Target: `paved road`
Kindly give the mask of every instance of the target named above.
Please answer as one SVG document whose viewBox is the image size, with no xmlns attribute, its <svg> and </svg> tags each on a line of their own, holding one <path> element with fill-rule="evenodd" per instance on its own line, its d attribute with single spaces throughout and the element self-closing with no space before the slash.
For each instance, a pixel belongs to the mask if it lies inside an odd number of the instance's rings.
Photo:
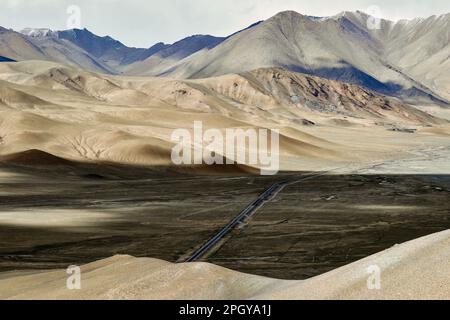
<svg viewBox="0 0 450 320">
<path fill-rule="evenodd" d="M 312 174 L 297 177 L 281 182 L 274 183 L 266 190 L 254 201 L 243 210 L 239 214 L 217 233 L 186 259 L 182 262 L 193 262 L 197 261 L 213 250 L 220 241 L 228 234 L 239 225 L 244 223 L 254 215 L 265 203 L 270 201 L 287 186 L 328 174 L 331 170 L 327 171 L 323 171 Z"/>
</svg>

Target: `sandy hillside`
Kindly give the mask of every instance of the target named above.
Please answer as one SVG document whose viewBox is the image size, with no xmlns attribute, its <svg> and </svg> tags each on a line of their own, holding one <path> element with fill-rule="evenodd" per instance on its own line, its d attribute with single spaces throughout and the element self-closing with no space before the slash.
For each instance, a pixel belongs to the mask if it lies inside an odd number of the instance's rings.
<svg viewBox="0 0 450 320">
<path fill-rule="evenodd" d="M 170 153 L 174 143 L 169 139 L 174 129 L 183 128 L 192 129 L 195 121 L 202 121 L 205 129 L 210 128 L 260 128 L 279 129 L 281 133 L 280 142 L 281 167 L 285 170 L 314 170 L 341 163 L 364 162 L 400 155 L 404 151 L 424 143 L 441 145 L 447 141 L 448 122 L 399 101 L 356 86 L 276 69 L 261 69 L 243 74 L 196 80 L 175 80 L 167 78 L 136 78 L 101 75 L 49 62 L 28 61 L 24 62 L 0 64 L 0 156 L 4 157 L 32 150 L 38 150 L 63 159 L 90 162 L 107 162 L 151 166 L 171 166 Z M 413 140 L 411 134 L 402 131 L 416 129 Z M 436 131 L 430 135 L 430 127 Z"/>
<path fill-rule="evenodd" d="M 375 255 L 325 274 L 305 281 L 283 281 L 242 274 L 212 265 L 203 263 L 185 264 L 172 264 L 157 260 L 145 258 L 138 259 L 128 256 L 119 256 L 82 266 L 82 290 L 72 291 L 66 289 L 67 275 L 63 269 L 48 272 L 6 273 L 0 275 L 0 299 L 7 299 L 447 299 L 450 288 L 450 230 L 396 246 Z M 369 269 L 376 267 L 380 272 L 380 289 L 368 289 Z"/>
</svg>

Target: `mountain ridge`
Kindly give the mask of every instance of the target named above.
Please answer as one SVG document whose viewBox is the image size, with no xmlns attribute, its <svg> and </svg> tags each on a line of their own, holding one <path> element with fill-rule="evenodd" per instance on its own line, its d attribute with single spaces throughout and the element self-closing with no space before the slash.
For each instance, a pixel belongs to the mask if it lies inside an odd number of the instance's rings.
<svg viewBox="0 0 450 320">
<path fill-rule="evenodd" d="M 414 23 L 399 26 L 394 22 L 380 19 L 380 30 L 370 30 L 367 19 L 371 16 L 362 13 L 346 12 L 336 16 L 316 19 L 291 11 L 284 11 L 263 22 L 251 30 L 243 32 L 227 40 L 209 52 L 201 52 L 194 55 L 176 65 L 162 75 L 184 78 L 200 78 L 255 69 L 262 67 L 281 67 L 332 79 L 355 83 L 376 90 L 380 89 L 373 85 L 373 81 L 384 84 L 381 93 L 400 96 L 408 96 L 411 91 L 426 91 L 421 95 L 426 96 L 434 92 L 436 100 L 446 102 L 450 96 L 447 84 L 449 80 L 438 67 L 427 64 L 426 72 L 440 72 L 440 84 L 430 81 L 429 76 L 416 73 L 410 66 L 420 62 L 411 57 L 405 63 L 397 57 L 405 55 L 403 48 L 408 42 L 408 38 L 396 45 L 399 35 L 408 34 L 410 29 L 419 34 L 424 28 L 414 27 Z M 427 42 L 417 43 L 411 50 L 419 51 L 422 46 L 427 47 L 437 52 L 443 48 L 436 48 L 432 45 L 439 40 L 440 31 L 445 30 L 450 20 L 439 25 L 440 17 L 436 24 L 436 28 L 429 31 L 434 37 Z M 444 50 L 450 50 L 448 44 L 450 37 L 448 34 L 439 42 L 444 44 Z M 425 65 L 428 57 L 422 57 Z M 422 90 L 425 86 L 430 90 Z M 430 23 L 425 19 L 425 24 Z"/>
<path fill-rule="evenodd" d="M 450 14 L 410 20 L 393 21 L 382 19 L 378 20 L 380 29 L 369 28 L 371 16 L 360 11 L 352 12 L 346 11 L 330 17 L 312 17 L 293 11 L 283 11 L 266 20 L 257 22 L 244 29 L 225 37 L 216 37 L 208 35 L 194 35 L 180 40 L 172 44 L 157 43 L 149 48 L 131 48 L 108 36 L 100 37 L 85 29 L 75 29 L 63 31 L 54 31 L 47 29 L 28 29 L 19 34 L 4 28 L 0 29 L 0 55 L 18 61 L 31 59 L 63 62 L 96 72 L 137 76 L 160 76 L 189 79 L 204 78 L 265 68 L 277 67 L 339 81 L 357 84 L 378 92 L 407 99 L 421 98 L 446 105 L 450 99 L 450 80 L 448 75 L 450 71 Z M 10 38 L 15 38 L 21 51 L 29 54 L 17 54 L 7 49 L 16 46 L 6 40 L 8 32 Z"/>
</svg>

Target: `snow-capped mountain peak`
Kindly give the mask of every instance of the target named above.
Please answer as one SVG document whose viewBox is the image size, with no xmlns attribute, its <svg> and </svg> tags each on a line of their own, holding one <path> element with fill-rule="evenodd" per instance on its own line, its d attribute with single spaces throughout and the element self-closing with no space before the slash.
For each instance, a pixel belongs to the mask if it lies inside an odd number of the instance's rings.
<svg viewBox="0 0 450 320">
<path fill-rule="evenodd" d="M 36 38 L 53 36 L 56 34 L 53 30 L 46 28 L 26 28 L 22 30 L 19 32 L 27 36 Z"/>
</svg>

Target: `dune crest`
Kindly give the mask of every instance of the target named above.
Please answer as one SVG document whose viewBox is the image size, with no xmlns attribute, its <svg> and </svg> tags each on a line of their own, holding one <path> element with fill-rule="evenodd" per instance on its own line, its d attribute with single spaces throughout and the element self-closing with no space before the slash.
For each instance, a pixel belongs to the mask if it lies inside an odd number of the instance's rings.
<svg viewBox="0 0 450 320">
<path fill-rule="evenodd" d="M 375 153 L 382 158 L 388 156 L 394 150 L 406 150 L 412 143 L 402 130 L 424 131 L 430 127 L 445 127 L 448 122 L 391 97 L 384 96 L 358 86 L 274 68 L 260 69 L 245 73 L 198 80 L 178 80 L 167 78 L 134 78 L 103 75 L 50 62 L 29 61 L 0 64 L 0 80 L 2 84 L 0 91 L 0 156 L 31 150 L 43 150 L 58 157 L 83 162 L 106 162 L 144 166 L 172 166 L 171 150 L 176 143 L 170 139 L 172 132 L 179 128 L 192 130 L 195 121 L 201 121 L 205 128 L 214 128 L 224 131 L 228 128 L 263 128 L 280 130 L 280 144 L 281 170 L 317 170 L 329 164 L 369 160 Z M 428 136 L 416 134 L 418 144 Z"/>
<path fill-rule="evenodd" d="M 402 244 L 372 256 L 317 277 L 303 281 L 294 281 L 278 280 L 243 274 L 205 263 L 173 264 L 151 258 L 134 258 L 130 256 L 118 256 L 88 264 L 82 267 L 82 290 L 67 290 L 65 286 L 67 277 L 65 270 L 23 274 L 14 272 L 5 274 L 0 279 L 0 286 L 7 289 L 0 291 L 0 299 L 145 299 L 193 299 L 299 299 L 426 299 L 447 299 L 448 291 L 450 287 L 450 269 L 448 265 L 450 258 L 450 231 L 445 231 Z M 381 271 L 381 286 L 380 290 L 368 288 L 367 283 L 370 275 L 367 271 L 370 266 L 378 266 Z"/>
</svg>

